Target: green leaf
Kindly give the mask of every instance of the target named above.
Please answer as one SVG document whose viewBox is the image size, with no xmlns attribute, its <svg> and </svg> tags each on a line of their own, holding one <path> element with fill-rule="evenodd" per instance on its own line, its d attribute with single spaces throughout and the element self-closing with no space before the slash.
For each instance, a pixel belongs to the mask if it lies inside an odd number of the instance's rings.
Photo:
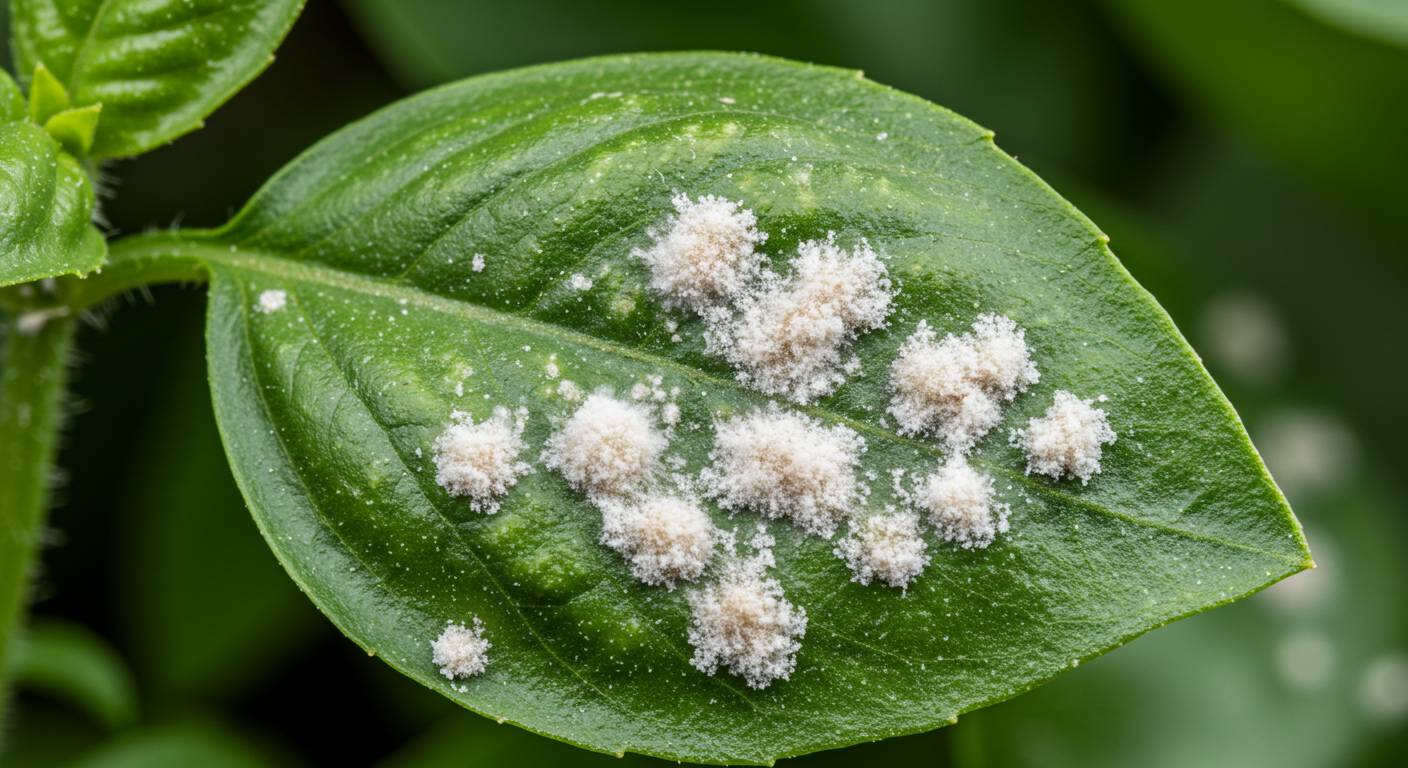
<svg viewBox="0 0 1408 768">
<path fill-rule="evenodd" d="M 50 620 L 36 622 L 29 631 L 14 662 L 15 681 L 21 687 L 63 697 L 85 710 L 103 725 L 113 728 L 129 724 L 136 719 L 138 703 L 134 684 L 130 673 L 120 657 L 104 640 L 80 625 Z"/>
<path fill-rule="evenodd" d="M 42 63 L 60 80 L 77 106 L 103 105 L 104 116 L 91 151 L 95 157 L 119 157 L 140 154 L 202 126 L 202 120 L 264 69 L 302 7 L 302 0 L 156 0 L 11 0 L 17 67 L 23 73 Z"/>
<path fill-rule="evenodd" d="M 103 236 L 90 224 L 94 203 L 93 187 L 85 169 L 44 130 L 23 118 L 0 120 L 0 287 L 65 274 L 81 275 L 100 266 L 107 250 Z M 9 93 L 13 84 L 0 72 L 0 104 L 0 112 L 11 113 L 13 106 Z M 67 118 L 68 127 L 76 127 Z"/>
<path fill-rule="evenodd" d="M 1108 0 L 1139 50 L 1198 108 L 1263 147 L 1350 220 L 1368 224 L 1378 236 L 1400 247 L 1408 244 L 1401 222 L 1402 169 L 1408 166 L 1408 73 L 1408 47 L 1377 43 L 1326 25 L 1285 0 L 1190 0 L 1181 3 L 1162 0 Z"/>
<path fill-rule="evenodd" d="M 15 121 L 25 119 L 27 114 L 25 101 L 23 95 L 18 86 L 6 72 L 0 69 L 0 124 L 5 124 Z"/>
<path fill-rule="evenodd" d="M 50 117 L 44 124 L 45 130 L 71 154 L 78 156 L 86 155 L 91 148 L 101 113 L 101 104 L 65 110 Z"/>
<path fill-rule="evenodd" d="M 298 584 L 347 635 L 397 669 L 470 709 L 591 749 L 701 761 L 760 761 L 942 726 L 962 713 L 1017 694 L 1161 624 L 1237 598 L 1310 565 L 1298 527 L 1228 405 L 1162 310 L 1122 269 L 1093 225 L 962 117 L 847 72 L 746 55 L 683 54 L 588 60 L 473 79 L 405 101 L 330 137 L 284 170 L 225 229 L 134 238 L 114 251 L 114 266 L 188 259 L 205 264 L 212 284 L 207 343 L 215 409 L 235 476 L 268 542 Z M 780 265 L 802 238 L 864 236 L 887 258 L 898 292 L 890 326 L 856 343 L 863 370 L 809 413 L 856 430 L 867 440 L 866 470 L 928 473 L 944 456 L 934 442 L 898 437 L 885 413 L 889 361 L 920 319 L 958 329 L 982 311 L 1002 311 L 1025 328 L 1043 375 L 972 457 L 1014 504 L 1013 533 L 984 550 L 959 550 L 930 539 L 936 562 L 907 592 L 856 584 L 828 542 L 775 522 L 777 579 L 810 621 L 792 678 L 755 691 L 725 673 L 709 678 L 690 665 L 688 592 L 639 585 L 616 555 L 599 545 L 600 514 L 545 467 L 521 479 L 495 516 L 476 513 L 437 487 L 429 447 L 458 409 L 483 419 L 494 405 L 526 408 L 531 459 L 573 405 L 556 396 L 547 362 L 587 391 L 606 385 L 622 393 L 653 375 L 678 388 L 683 420 L 670 449 L 695 473 L 708 461 L 714 417 L 765 403 L 704 351 L 698 321 L 661 308 L 630 249 L 645 245 L 676 191 L 738 198 L 757 211 L 769 254 Z M 1104 472 L 1087 485 L 1035 479 L 1000 434 L 1043 412 L 1057 389 L 1106 395 L 1119 440 L 1106 451 Z M 452 683 L 438 674 L 429 646 L 447 622 L 482 618 L 494 650 L 484 676 Z M 886 480 L 872 484 L 871 509 L 897 501 Z M 750 530 L 754 516 L 713 513 L 719 526 Z M 261 301 L 264 291 L 285 291 L 283 308 Z M 594 278 L 590 290 L 573 289 L 575 272 Z"/>
<path fill-rule="evenodd" d="M 37 124 L 43 124 L 52 116 L 69 108 L 71 101 L 68 91 L 42 63 L 36 66 L 30 83 L 29 104 L 29 115 L 31 120 Z"/>
</svg>

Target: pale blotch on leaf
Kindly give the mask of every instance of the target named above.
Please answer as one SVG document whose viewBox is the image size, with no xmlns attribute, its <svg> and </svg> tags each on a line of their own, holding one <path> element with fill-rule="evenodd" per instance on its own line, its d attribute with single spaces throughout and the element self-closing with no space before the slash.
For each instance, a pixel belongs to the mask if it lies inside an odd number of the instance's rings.
<svg viewBox="0 0 1408 768">
<path fill-rule="evenodd" d="M 544 456 L 547 466 L 558 471 L 575 490 L 594 495 L 620 495 L 638 490 L 650 477 L 665 446 L 665 439 L 653 425 L 650 412 L 642 406 L 622 401 L 602 392 L 589 396 L 560 430 L 549 438 Z"/>
<path fill-rule="evenodd" d="M 911 512 L 871 515 L 859 521 L 853 521 L 847 536 L 840 541 L 833 552 L 844 560 L 853 573 L 853 580 L 865 585 L 877 580 L 892 587 L 903 589 L 922 573 L 929 562 L 926 545 L 920 533 L 917 515 Z"/>
<path fill-rule="evenodd" d="M 279 289 L 268 289 L 263 291 L 259 294 L 255 308 L 259 312 L 265 314 L 271 314 L 281 310 L 287 305 L 287 294 L 285 290 Z"/>
<path fill-rule="evenodd" d="M 810 533 L 830 537 L 839 523 L 859 501 L 860 491 L 855 474 L 861 453 L 865 450 L 865 441 L 849 428 L 841 425 L 827 426 L 807 416 L 772 405 L 716 424 L 716 440 L 711 465 L 700 474 L 706 493 L 727 510 L 749 509 L 770 518 L 786 518 Z"/>
<path fill-rule="evenodd" d="M 698 669 L 712 676 L 721 667 L 743 678 L 751 688 L 766 688 L 776 679 L 788 679 L 795 666 L 795 655 L 800 649 L 807 624 L 805 609 L 793 606 L 787 599 L 779 582 L 766 574 L 773 563 L 770 547 L 772 541 L 760 529 L 754 543 L 760 550 L 757 556 L 745 560 L 732 556 L 717 579 L 688 596 L 692 613 L 688 639 L 695 650 L 691 662 Z"/>
<path fill-rule="evenodd" d="M 1085 485 L 1101 468 L 1102 446 L 1116 441 L 1117 435 L 1109 425 L 1106 412 L 1094 405 L 1095 399 L 1082 399 L 1065 390 L 1058 390 L 1054 396 L 1053 403 L 1043 417 L 1030 419 L 1027 428 L 1013 431 L 1012 442 L 1025 450 L 1028 459 L 1027 472 L 1046 475 L 1054 479 L 1068 476 L 1079 479 Z"/>
<path fill-rule="evenodd" d="M 483 635 L 483 624 L 476 616 L 469 627 L 461 623 L 448 622 L 441 634 L 431 643 L 433 663 L 437 665 L 441 674 L 451 680 L 475 676 L 484 672 L 489 662 L 488 652 L 492 645 Z"/>
<path fill-rule="evenodd" d="M 928 520 L 942 539 L 968 549 L 988 547 L 996 537 L 1009 529 L 1007 505 L 994 502 L 993 480 L 973 469 L 963 457 L 953 457 L 921 482 L 914 499 L 928 514 Z"/>
<path fill-rule="evenodd" d="M 506 408 L 497 407 L 490 418 L 476 424 L 470 415 L 456 411 L 451 416 L 453 423 L 431 444 L 437 483 L 453 496 L 468 497 L 471 509 L 490 514 L 496 513 L 499 507 L 498 499 L 517 483 L 518 478 L 532 470 L 530 465 L 517 459 L 524 447 L 522 439 L 525 417 L 511 415 Z"/>
<path fill-rule="evenodd" d="M 759 232 L 754 212 L 720 196 L 704 195 L 693 201 L 686 194 L 678 194 L 672 200 L 675 211 L 659 229 L 651 232 L 654 241 L 648 249 L 632 251 L 632 255 L 644 261 L 651 270 L 651 287 L 671 305 L 684 307 L 698 311 L 728 300 L 742 292 L 759 270 L 761 256 L 755 249 L 767 239 L 766 233 Z"/>
<path fill-rule="evenodd" d="M 913 334 L 905 341 L 891 367 L 891 383 L 894 393 L 890 409 L 902 434 L 925 434 L 939 437 L 949 450 L 962 453 L 971 449 L 973 444 L 1001 421 L 1001 404 L 1012 399 L 1037 381 L 1040 375 L 1031 359 L 1023 330 L 1005 316 L 989 314 L 980 316 L 968 334 L 946 334 L 941 340 L 926 322 L 921 321 Z"/>
<path fill-rule="evenodd" d="M 850 251 L 839 246 L 833 237 L 800 243 L 788 277 L 766 272 L 757 283 L 735 300 L 732 310 L 716 309 L 706 316 L 708 350 L 727 359 L 737 370 L 739 380 L 766 394 L 780 396 L 804 404 L 834 391 L 853 370 L 846 370 L 843 354 L 847 345 L 861 334 L 883 326 L 891 308 L 892 288 L 884 263 L 863 239 Z"/>
<path fill-rule="evenodd" d="M 628 561 L 633 576 L 645 584 L 673 589 L 678 582 L 693 580 L 701 574 L 713 556 L 718 534 L 708 516 L 695 500 L 682 496 L 656 495 L 637 501 L 627 502 L 611 500 L 601 503 L 602 525 L 601 543 L 622 555 Z"/>
</svg>

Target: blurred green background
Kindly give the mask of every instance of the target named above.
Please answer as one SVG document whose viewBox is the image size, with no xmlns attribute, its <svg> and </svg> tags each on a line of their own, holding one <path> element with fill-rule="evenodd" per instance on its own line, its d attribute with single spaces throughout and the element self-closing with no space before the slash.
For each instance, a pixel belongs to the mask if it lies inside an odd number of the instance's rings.
<svg viewBox="0 0 1408 768">
<path fill-rule="evenodd" d="M 714 0 L 708 3 L 596 0 L 311 0 L 273 67 L 196 133 L 148 156 L 107 167 L 106 224 L 117 234 L 172 224 L 218 225 L 276 169 L 322 135 L 406 93 L 471 74 L 597 53 L 696 48 L 751 50 L 862 69 L 873 79 L 923 95 L 996 130 L 997 141 L 1092 216 L 1132 273 L 1164 303 L 1232 399 L 1307 529 L 1319 567 L 1247 600 L 1157 631 L 1042 688 L 935 732 L 788 761 L 812 766 L 878 760 L 923 766 L 1364 766 L 1400 763 L 1408 741 L 1408 530 L 1407 362 L 1408 266 L 1408 0 Z M 17 766 L 494 765 L 620 765 L 460 711 L 344 641 L 283 574 L 258 535 L 228 474 L 210 411 L 202 351 L 202 292 L 174 287 L 154 290 L 97 315 L 83 334 L 55 508 L 50 522 L 4 764 Z"/>
</svg>

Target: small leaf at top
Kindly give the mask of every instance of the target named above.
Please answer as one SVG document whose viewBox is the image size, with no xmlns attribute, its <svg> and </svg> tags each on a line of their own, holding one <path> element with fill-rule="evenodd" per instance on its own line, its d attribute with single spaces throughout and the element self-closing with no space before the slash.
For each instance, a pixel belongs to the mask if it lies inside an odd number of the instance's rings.
<svg viewBox="0 0 1408 768">
<path fill-rule="evenodd" d="M 302 0 L 155 0 L 13 0 L 11 20 L 16 60 L 21 72 L 43 64 L 66 90 L 75 106 L 103 104 L 105 111 L 91 150 L 96 157 L 116 157 L 140 154 L 201 126 L 202 120 L 272 62 L 272 54 L 302 8 Z"/>
<path fill-rule="evenodd" d="M 101 114 L 101 104 L 96 104 L 85 107 L 68 109 L 53 115 L 44 124 L 44 129 L 70 153 L 76 156 L 82 156 L 88 153 L 92 145 Z"/>
<path fill-rule="evenodd" d="M 746 55 L 680 54 L 595 59 L 474 78 L 399 103 L 328 138 L 276 176 L 230 224 L 215 232 L 168 233 L 127 241 L 124 259 L 163 254 L 202 261 L 211 273 L 208 348 L 214 407 L 235 476 L 266 539 L 294 580 L 348 636 L 402 672 L 475 711 L 591 749 L 709 762 L 757 762 L 942 726 L 962 713 L 1015 695 L 1153 628 L 1252 592 L 1310 564 L 1300 530 L 1229 406 L 1163 311 L 1113 258 L 1099 229 L 991 142 L 991 133 L 944 109 L 841 71 Z M 902 433 L 891 416 L 890 364 L 922 322 L 942 333 L 965 333 L 984 312 L 1011 318 L 1041 374 L 1018 367 L 990 433 L 958 440 L 1011 514 L 981 538 L 950 543 L 927 518 L 920 532 L 932 562 L 903 588 L 857 581 L 836 541 L 746 508 L 723 509 L 702 497 L 664 510 L 694 525 L 698 510 L 747 549 L 758 524 L 774 539 L 776 591 L 756 590 L 718 554 L 703 572 L 641 568 L 620 553 L 650 542 L 620 534 L 610 504 L 580 493 L 616 492 L 621 473 L 652 464 L 692 496 L 713 463 L 720 421 L 756 410 L 800 437 L 799 450 L 829 447 L 869 494 L 837 511 L 857 522 L 909 508 L 913 486 L 951 456 L 936 439 Z M 736 215 L 743 225 L 729 247 L 758 248 L 758 269 L 782 272 L 846 245 L 882 261 L 890 295 L 873 295 L 847 364 L 799 404 L 759 394 L 709 342 L 699 316 L 662 298 L 644 261 L 685 194 L 706 224 Z M 795 669 L 769 659 L 742 674 L 701 672 L 700 649 L 727 658 L 731 624 L 696 622 L 691 603 L 729 613 L 728 584 L 740 584 L 784 630 L 777 649 L 796 642 Z M 1067 389 L 1065 419 L 1102 415 L 1073 480 L 1036 476 L 1007 435 L 1045 413 Z M 567 428 L 584 395 L 609 391 L 628 405 L 593 408 L 621 425 L 612 455 L 585 453 L 573 472 L 558 472 L 581 430 Z M 493 474 L 447 473 L 441 451 L 495 461 Z M 784 503 L 840 476 L 824 475 L 774 494 Z M 807 326 L 807 303 L 781 320 L 825 335 L 830 325 Z M 441 670 L 479 670 L 483 674 L 450 681 Z M 1062 457 L 1037 467 L 1061 476 Z M 797 610 L 776 611 L 778 594 Z"/>
<path fill-rule="evenodd" d="M 0 71 L 0 287 L 60 275 L 82 275 L 100 266 L 107 250 L 104 238 L 90 223 L 94 204 L 94 190 L 83 166 L 46 131 L 30 121 L 26 110 L 18 100 L 18 89 L 8 76 Z M 58 123 L 59 133 L 72 133 L 74 139 L 81 139 L 84 115 L 75 115 Z"/>
<path fill-rule="evenodd" d="M 29 101 L 29 115 L 31 120 L 37 124 L 43 125 L 50 117 L 69 108 L 71 101 L 66 89 L 42 63 L 35 67 L 30 84 Z"/>
</svg>

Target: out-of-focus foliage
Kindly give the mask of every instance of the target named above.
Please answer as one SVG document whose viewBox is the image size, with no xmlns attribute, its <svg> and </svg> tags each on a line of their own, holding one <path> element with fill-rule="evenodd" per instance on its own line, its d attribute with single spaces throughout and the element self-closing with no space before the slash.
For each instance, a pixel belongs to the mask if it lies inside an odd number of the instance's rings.
<svg viewBox="0 0 1408 768">
<path fill-rule="evenodd" d="M 37 622 L 27 630 L 20 642 L 19 650 L 11 660 L 14 683 L 25 689 L 61 699 L 84 711 L 105 727 L 112 728 L 128 725 L 136 719 L 138 706 L 133 679 L 125 664 L 111 647 L 99 636 L 78 624 L 50 620 Z"/>
<path fill-rule="evenodd" d="M 663 3 L 652 0 L 454 0 L 347 0 L 363 32 L 390 68 L 414 89 L 485 72 L 588 55 L 661 50 L 745 50 L 864 70 L 869 78 L 927 98 L 996 131 L 998 144 L 1041 172 L 1050 164 L 1082 167 L 1103 177 L 1120 178 L 1130 170 L 1117 160 L 1124 149 L 1146 144 L 1166 129 L 1157 103 L 1110 43 L 1106 19 L 1088 3 L 1052 3 L 1045 0 L 991 0 L 952 2 L 925 0 L 771 0 L 718 0 L 708 3 Z"/>
<path fill-rule="evenodd" d="M 595 53 L 668 48 L 754 49 L 850 66 L 966 113 L 997 132 L 999 144 L 1042 173 L 1112 235 L 1114 251 L 1198 345 L 1265 450 L 1289 414 L 1316 414 L 1353 435 L 1338 489 L 1307 499 L 1294 483 L 1317 472 L 1314 463 L 1278 473 L 1304 517 L 1321 568 L 1290 582 L 1330 583 L 1335 593 L 1371 572 L 1395 573 L 1404 551 L 1406 445 L 1408 358 L 1393 353 L 1408 319 L 1400 195 L 1366 203 L 1357 184 L 1311 176 L 1299 145 L 1250 128 L 1240 105 L 1217 105 L 1164 61 L 1170 45 L 1221 61 L 1220 79 L 1261 78 L 1240 86 L 1259 127 L 1306 133 L 1297 120 L 1328 123 L 1345 104 L 1369 102 L 1374 110 L 1341 120 L 1338 141 L 1316 164 L 1353 155 L 1383 164 L 1356 177 L 1406 173 L 1394 150 L 1374 149 L 1388 133 L 1394 95 L 1374 84 L 1394 73 L 1350 68 L 1362 47 L 1387 62 L 1398 34 L 1392 22 L 1354 25 L 1343 13 L 1354 0 L 1243 0 L 1195 4 L 1206 13 L 1191 32 L 1154 38 L 1108 3 L 1001 0 L 818 2 L 799 15 L 788 3 L 684 3 L 441 0 L 343 0 L 360 24 L 355 34 L 332 2 L 312 2 L 270 71 L 217 115 L 206 130 L 136 161 L 108 167 L 118 194 L 104 207 L 121 232 L 172 223 L 217 224 L 298 149 L 398 95 L 363 40 L 409 89 L 474 73 Z M 409 765 L 465 765 L 476 747 L 495 751 L 504 766 L 600 760 L 514 729 L 475 719 L 332 637 L 315 616 L 311 636 L 261 660 L 230 660 L 234 674 L 251 678 L 214 696 L 160 693 L 155 661 L 178 635 L 145 625 L 174 618 L 184 601 L 161 596 L 171 583 L 126 574 L 155 551 L 127 546 L 129 535 L 161 522 L 136 506 L 171 452 L 206 453 L 211 436 L 193 412 L 189 442 L 178 427 L 147 432 L 176 390 L 198 405 L 207 387 L 195 369 L 165 366 L 193 349 L 172 327 L 201 325 L 201 301 L 193 294 L 159 288 L 153 306 L 128 306 L 110 317 L 110 331 L 84 334 L 77 386 L 86 408 L 74 419 L 61 462 L 76 479 L 60 492 L 37 598 L 39 614 L 75 618 L 100 631 L 134 661 L 145 714 L 158 721 L 178 707 L 201 706 L 276 736 L 308 762 L 364 764 L 392 754 Z M 1344 698 L 1370 666 L 1408 651 L 1401 622 L 1370 621 L 1377 644 L 1342 644 L 1327 625 L 1333 606 L 1297 616 L 1270 595 L 1168 628 L 1041 690 L 939 732 L 806 758 L 840 763 L 864 755 L 895 765 L 967 764 L 971 742 L 1018 741 L 1050 717 L 1083 735 L 1051 740 L 1050 764 L 1074 755 L 1144 764 L 1221 743 L 1234 721 L 1252 735 L 1271 733 L 1269 717 L 1289 712 L 1305 718 L 1283 732 L 1289 745 L 1321 737 L 1302 756 L 1347 765 L 1397 765 L 1408 745 L 1403 719 L 1364 717 L 1363 698 Z M 109 737 L 93 719 L 48 696 L 22 693 L 5 765 L 63 765 Z M 1283 342 L 1270 359 L 1275 375 L 1245 378 L 1231 372 L 1216 318 L 1263 318 L 1269 312 Z M 1317 641 L 1290 643 L 1289 629 L 1330 636 L 1334 666 L 1326 688 L 1296 689 L 1275 669 L 1279 646 L 1287 643 L 1321 657 Z M 1214 669 L 1262 687 L 1186 706 L 1154 733 L 1142 730 L 1158 698 L 1184 702 L 1188 684 Z M 1273 115 L 1265 94 L 1292 95 L 1309 105 L 1322 77 L 1338 90 L 1314 112 Z M 224 553 L 231 567 L 279 569 L 257 540 Z M 1364 585 L 1359 607 L 1401 602 L 1401 578 Z M 1282 22 L 1226 34 L 1220 24 L 1269 7 Z M 1347 706 L 1322 722 L 1304 713 L 1320 690 Z M 1358 565 L 1348 521 L 1377 535 Z M 273 618 L 249 642 L 278 644 L 282 618 Z M 1122 728 L 1149 738 L 1146 751 L 1117 752 L 1130 744 Z M 212 480 L 190 505 L 233 492 Z M 1285 27 L 1298 31 L 1290 62 L 1281 38 Z M 1231 40 L 1245 59 L 1233 59 L 1213 45 Z M 211 507 L 234 536 L 242 522 Z M 131 608 L 147 601 L 170 608 L 139 613 Z M 1356 500 L 1343 516 L 1331 496 Z M 1184 661 L 1184 641 L 1204 655 Z M 1176 737 L 1179 746 L 1155 745 L 1155 737 Z M 420 72 L 413 56 L 440 68 Z M 1219 722 L 1189 721 L 1204 710 Z"/>
<path fill-rule="evenodd" d="M 1398 0 L 1289 0 L 1302 5 L 1306 10 L 1318 15 L 1328 22 L 1340 25 L 1349 30 L 1367 37 L 1379 39 L 1400 45 L 1408 45 L 1408 4 Z"/>
<path fill-rule="evenodd" d="M 1284 0 L 1110 0 L 1109 6 L 1128 31 L 1132 45 L 1203 113 L 1230 127 L 1282 161 L 1330 204 L 1401 248 L 1408 247 L 1408 232 L 1400 224 L 1404 208 L 1403 177 L 1408 161 L 1408 48 L 1365 38 L 1326 23 Z"/>
</svg>

